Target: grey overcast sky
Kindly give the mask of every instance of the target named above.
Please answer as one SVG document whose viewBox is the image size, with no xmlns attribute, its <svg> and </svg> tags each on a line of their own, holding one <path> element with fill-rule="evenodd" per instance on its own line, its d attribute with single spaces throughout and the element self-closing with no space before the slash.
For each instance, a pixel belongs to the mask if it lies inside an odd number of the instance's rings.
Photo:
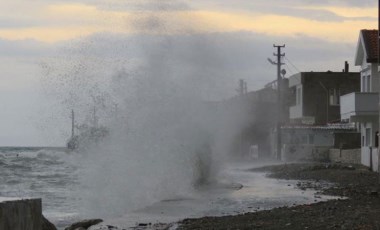
<svg viewBox="0 0 380 230">
<path fill-rule="evenodd" d="M 153 44 L 156 36 L 185 37 L 175 40 L 174 48 L 191 50 L 194 43 L 194 53 L 185 57 L 194 63 L 209 57 L 207 65 L 216 67 L 213 74 L 231 75 L 230 79 L 225 79 L 226 88 L 223 97 L 233 95 L 239 78 L 247 79 L 249 90 L 258 89 L 275 78 L 275 68 L 265 60 L 273 55 L 273 43 L 286 44 L 286 57 L 294 64 L 286 66 L 288 76 L 299 71 L 341 71 L 346 60 L 352 65 L 359 31 L 359 29 L 377 29 L 377 1 L 367 0 L 234 0 L 199 0 L 185 1 L 163 0 L 36 0 L 2 0 L 0 6 L 0 146 L 29 146 L 64 145 L 68 134 L 65 124 L 49 124 L 51 105 L 55 103 L 55 96 L 46 92 L 44 64 L 54 62 L 57 68 L 78 55 L 101 56 L 111 61 L 138 59 L 139 53 L 126 46 L 126 41 L 143 40 L 147 47 Z M 152 31 L 159 26 L 163 27 L 159 34 Z M 186 42 L 189 37 L 195 38 L 196 42 Z M 205 38 L 209 43 L 201 45 Z M 209 52 L 216 53 L 209 56 Z"/>
</svg>

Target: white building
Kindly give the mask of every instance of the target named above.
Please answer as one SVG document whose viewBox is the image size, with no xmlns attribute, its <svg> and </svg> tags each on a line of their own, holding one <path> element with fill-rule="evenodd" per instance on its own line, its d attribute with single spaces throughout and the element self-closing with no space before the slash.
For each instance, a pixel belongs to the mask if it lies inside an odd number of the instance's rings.
<svg viewBox="0 0 380 230">
<path fill-rule="evenodd" d="M 377 152 L 378 144 L 379 116 L 379 83 L 378 60 L 378 30 L 361 30 L 360 33 L 355 56 L 355 65 L 361 67 L 361 92 L 356 92 L 341 96 L 341 119 L 347 121 L 356 123 L 357 128 L 361 135 L 361 163 L 377 171 L 378 167 L 378 156 Z"/>
</svg>

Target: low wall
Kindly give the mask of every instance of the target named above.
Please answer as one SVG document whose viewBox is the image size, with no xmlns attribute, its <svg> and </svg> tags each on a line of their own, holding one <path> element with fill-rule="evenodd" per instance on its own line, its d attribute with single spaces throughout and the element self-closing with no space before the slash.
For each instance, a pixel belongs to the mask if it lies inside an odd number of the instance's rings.
<svg viewBox="0 0 380 230">
<path fill-rule="evenodd" d="M 370 167 L 373 171 L 378 171 L 378 149 L 376 148 L 362 147 L 361 150 L 361 163 L 366 166 Z"/>
<path fill-rule="evenodd" d="M 41 199 L 14 200 L 3 200 L 3 202 L 0 198 L 0 230 L 42 230 L 42 208 Z"/>
<path fill-rule="evenodd" d="M 291 145 L 287 144 L 283 146 L 282 151 L 282 158 L 285 162 L 300 161 L 319 161 L 323 162 L 329 160 L 329 150 L 331 147 L 324 146 L 302 145 Z"/>
<path fill-rule="evenodd" d="M 360 148 L 358 149 L 330 149 L 329 152 L 329 158 L 331 162 L 351 163 L 352 164 L 360 164 L 361 162 L 361 150 Z"/>
</svg>

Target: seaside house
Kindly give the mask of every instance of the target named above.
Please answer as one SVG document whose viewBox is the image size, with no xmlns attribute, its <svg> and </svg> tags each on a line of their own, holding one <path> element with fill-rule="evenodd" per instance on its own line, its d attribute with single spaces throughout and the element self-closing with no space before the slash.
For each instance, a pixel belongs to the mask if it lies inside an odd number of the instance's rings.
<svg viewBox="0 0 380 230">
<path fill-rule="evenodd" d="M 346 61 L 344 72 L 333 72 L 329 71 L 325 72 L 302 72 L 289 77 L 290 104 L 289 111 L 290 124 L 323 125 L 330 123 L 335 123 L 340 121 L 340 95 L 346 94 L 360 90 L 360 77 L 359 73 L 349 72 L 349 67 Z"/>
<path fill-rule="evenodd" d="M 361 67 L 360 75 L 361 81 L 360 88 L 360 92 L 355 92 L 341 96 L 341 120 L 344 121 L 354 123 L 361 134 L 361 163 L 372 168 L 374 170 L 378 170 L 378 153 L 377 155 L 378 143 L 379 117 L 379 92 L 378 51 L 378 30 L 360 30 L 356 51 L 355 60 L 355 65 Z"/>
<path fill-rule="evenodd" d="M 313 160 L 329 160 L 329 151 L 337 145 L 343 146 L 348 146 L 343 140 L 356 139 L 360 140 L 354 126 L 350 124 L 340 124 L 340 95 L 346 94 L 360 90 L 360 73 L 349 72 L 349 66 L 346 61 L 344 70 L 341 72 L 334 72 L 330 71 L 324 72 L 302 72 L 289 77 L 289 122 L 283 125 L 281 131 L 281 150 L 281 156 L 284 161 Z M 277 144 L 273 135 L 273 145 Z"/>
</svg>

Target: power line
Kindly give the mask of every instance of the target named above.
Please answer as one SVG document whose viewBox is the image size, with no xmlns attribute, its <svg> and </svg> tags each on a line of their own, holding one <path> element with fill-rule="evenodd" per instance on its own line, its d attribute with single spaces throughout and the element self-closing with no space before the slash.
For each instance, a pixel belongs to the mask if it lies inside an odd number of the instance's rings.
<svg viewBox="0 0 380 230">
<path fill-rule="evenodd" d="M 285 56 L 285 58 L 292 66 L 297 72 L 301 72 L 289 59 L 289 58 Z"/>
<path fill-rule="evenodd" d="M 292 66 L 298 73 L 302 73 L 301 72 L 289 59 L 285 56 L 285 58 Z M 286 66 L 298 80 L 299 81 L 301 82 L 301 80 L 300 76 L 295 75 L 296 74 L 293 74 L 293 70 L 292 72 L 289 67 L 285 61 L 285 64 Z"/>
<path fill-rule="evenodd" d="M 285 61 L 285 65 L 288 70 L 289 70 L 292 75 L 295 73 L 290 69 L 290 68 L 286 62 Z"/>
</svg>

